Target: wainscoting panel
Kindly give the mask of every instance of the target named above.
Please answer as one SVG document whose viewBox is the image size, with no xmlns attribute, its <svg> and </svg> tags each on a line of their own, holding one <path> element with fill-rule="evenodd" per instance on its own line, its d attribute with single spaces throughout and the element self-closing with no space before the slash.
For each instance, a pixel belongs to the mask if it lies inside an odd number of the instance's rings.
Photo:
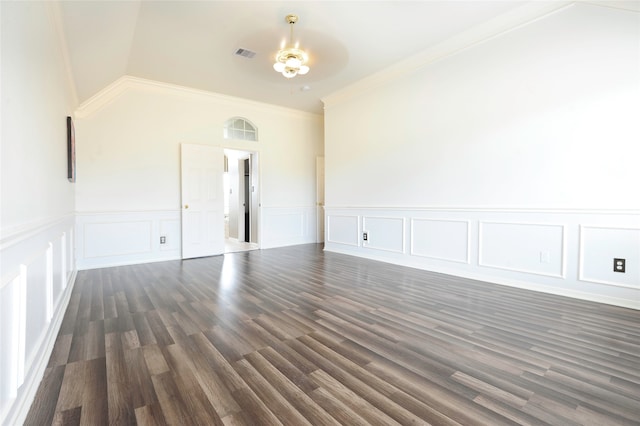
<svg viewBox="0 0 640 426">
<path fill-rule="evenodd" d="M 73 272 L 74 274 L 76 270 L 76 253 L 75 244 L 76 238 L 75 227 L 68 230 L 67 238 L 63 241 L 65 242 L 66 254 L 64 261 L 66 265 L 66 270 L 67 282 Z"/>
<path fill-rule="evenodd" d="M 52 291 L 48 281 L 47 261 L 46 258 L 47 250 L 44 246 L 41 250 L 32 254 L 22 266 L 25 270 L 26 298 L 26 315 L 29 320 L 27 323 L 25 333 L 25 354 L 27 362 L 24 363 L 28 365 L 38 349 L 43 335 L 47 330 L 47 324 L 49 320 L 48 304 L 48 295 Z"/>
<path fill-rule="evenodd" d="M 294 207 L 263 207 L 261 208 L 262 218 L 262 228 L 260 248 L 268 248 L 311 243 L 316 241 L 316 206 Z"/>
<path fill-rule="evenodd" d="M 479 265 L 533 274 L 545 275 L 560 278 L 564 278 L 564 226 L 556 225 L 518 223 L 480 222 L 479 238 L 480 244 Z"/>
<path fill-rule="evenodd" d="M 327 214 L 327 222 L 326 226 L 327 238 L 328 243 L 338 244 L 358 247 L 360 242 L 359 221 L 359 216 L 355 215 Z"/>
<path fill-rule="evenodd" d="M 160 245 L 160 251 L 172 251 L 176 252 L 181 250 L 181 223 L 179 219 L 167 219 L 165 220 L 160 220 L 159 224 L 160 226 L 160 236 L 165 238 L 165 243 Z M 167 237 L 171 235 L 171 238 Z"/>
<path fill-rule="evenodd" d="M 142 263 L 181 259 L 181 211 L 167 211 L 117 212 L 78 213 L 77 218 L 77 231 L 76 242 L 78 250 L 77 265 L 79 270 Z M 265 248 L 312 243 L 316 242 L 316 207 L 261 207 L 260 247 Z M 160 243 L 160 237 L 165 237 L 165 244 Z"/>
<path fill-rule="evenodd" d="M 43 374 L 56 338 L 71 292 L 76 273 L 72 260 L 74 248 L 73 234 L 74 220 L 71 216 L 51 220 L 15 234 L 4 236 L 0 243 L 0 374 L 0 425 L 22 424 Z"/>
<path fill-rule="evenodd" d="M 453 207 L 348 207 L 327 205 L 325 209 L 327 229 L 326 250 L 468 278 L 599 302 L 640 309 L 640 211 L 609 211 L 581 209 L 574 210 Z M 613 258 L 626 258 L 626 270 L 625 274 L 613 272 Z M 368 243 L 361 242 L 363 231 L 368 232 Z"/>
<path fill-rule="evenodd" d="M 65 247 L 62 239 L 65 238 L 65 233 L 61 233 L 58 237 L 53 239 L 51 243 L 51 264 L 52 272 L 51 276 L 52 282 L 51 289 L 52 287 L 51 303 L 53 307 L 58 303 L 64 289 L 64 282 L 66 278 L 63 271 L 67 268 L 63 264 L 64 253 Z"/>
<path fill-rule="evenodd" d="M 151 237 L 153 224 L 151 220 L 145 221 L 125 221 L 106 223 L 85 223 L 83 229 L 84 240 L 83 243 L 83 258 L 89 258 L 110 256 L 114 253 L 125 255 L 144 253 L 150 252 L 152 244 Z"/>
<path fill-rule="evenodd" d="M 625 228 L 580 226 L 580 264 L 579 268 L 581 280 L 598 283 L 636 288 L 640 288 L 640 228 Z M 626 263 L 626 269 L 624 273 L 613 271 L 614 258 L 625 259 Z"/>
<path fill-rule="evenodd" d="M 79 270 L 122 265 L 177 259 L 181 258 L 181 243 L 180 210 L 174 211 L 114 212 L 83 213 L 77 214 L 77 235 L 76 242 L 78 250 L 77 264 Z M 160 237 L 165 237 L 165 243 L 161 244 Z"/>
<path fill-rule="evenodd" d="M 26 327 L 26 290 L 23 284 L 23 275 L 19 274 L 6 278 L 0 285 L 0 313 L 1 317 L 0 326 L 0 369 L 2 376 L 0 383 L 0 413 L 5 414 L 11 406 L 11 402 L 15 400 L 19 388 L 23 381 L 24 375 L 24 335 Z"/>
<path fill-rule="evenodd" d="M 363 247 L 371 249 L 382 250 L 397 253 L 405 253 L 405 218 L 387 217 L 363 216 L 362 221 L 363 225 L 362 229 L 362 233 L 367 233 L 367 241 L 363 241 Z"/>
<path fill-rule="evenodd" d="M 414 218 L 411 221 L 411 255 L 416 256 L 444 260 L 463 263 L 469 263 L 470 259 L 470 225 L 469 221 L 460 221 Z"/>
</svg>

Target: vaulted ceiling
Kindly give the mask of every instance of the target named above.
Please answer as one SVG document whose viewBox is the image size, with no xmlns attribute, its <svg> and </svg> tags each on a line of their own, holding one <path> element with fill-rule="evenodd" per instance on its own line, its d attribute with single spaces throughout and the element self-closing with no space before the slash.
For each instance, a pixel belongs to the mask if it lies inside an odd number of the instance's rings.
<svg viewBox="0 0 640 426">
<path fill-rule="evenodd" d="M 267 1 L 136 1 L 63 1 L 58 4 L 71 69 L 80 103 L 84 102 L 114 81 L 125 75 L 154 80 L 318 113 L 322 112 L 321 98 L 361 79 L 523 5 L 523 1 L 319 1 L 297 2 Z M 288 80 L 272 69 L 273 60 L 282 40 L 288 37 L 289 29 L 283 17 L 290 13 L 299 14 L 299 21 L 294 27 L 295 37 L 311 57 L 309 74 Z M 239 47 L 257 52 L 253 60 L 233 55 Z"/>
</svg>

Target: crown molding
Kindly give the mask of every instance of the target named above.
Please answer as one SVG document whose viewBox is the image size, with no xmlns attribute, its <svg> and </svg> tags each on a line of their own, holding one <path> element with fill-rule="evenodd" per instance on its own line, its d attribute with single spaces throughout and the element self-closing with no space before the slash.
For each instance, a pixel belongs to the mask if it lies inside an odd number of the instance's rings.
<svg viewBox="0 0 640 426">
<path fill-rule="evenodd" d="M 237 97 L 172 84 L 125 75 L 121 77 L 78 106 L 75 112 L 76 118 L 85 118 L 95 113 L 115 100 L 124 93 L 130 90 L 147 90 L 154 91 L 158 93 L 175 94 L 200 97 L 232 106 L 236 106 L 241 105 L 261 110 L 279 113 L 290 116 L 293 115 L 303 118 L 320 119 L 322 115 L 279 106 Z"/>
<path fill-rule="evenodd" d="M 428 49 L 358 81 L 351 85 L 330 94 L 322 98 L 326 110 L 337 104 L 367 92 L 388 82 L 393 81 L 416 71 L 430 64 L 474 46 L 485 42 L 572 6 L 577 3 L 573 1 L 559 0 L 557 1 L 529 2 L 522 6 L 506 13 L 500 15 L 446 40 Z"/>
<path fill-rule="evenodd" d="M 640 3 L 636 0 L 578 0 L 578 2 L 583 3 L 590 4 L 598 6 L 611 8 L 618 9 L 635 12 L 640 12 Z"/>
</svg>

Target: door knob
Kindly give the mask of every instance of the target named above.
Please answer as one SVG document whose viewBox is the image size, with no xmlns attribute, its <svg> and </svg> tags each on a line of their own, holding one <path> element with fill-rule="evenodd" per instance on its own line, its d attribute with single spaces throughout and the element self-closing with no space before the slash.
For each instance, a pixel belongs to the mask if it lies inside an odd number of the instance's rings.
<svg viewBox="0 0 640 426">
<path fill-rule="evenodd" d="M 187 204 L 183 207 L 186 209 L 190 208 L 189 207 L 189 205 Z"/>
</svg>

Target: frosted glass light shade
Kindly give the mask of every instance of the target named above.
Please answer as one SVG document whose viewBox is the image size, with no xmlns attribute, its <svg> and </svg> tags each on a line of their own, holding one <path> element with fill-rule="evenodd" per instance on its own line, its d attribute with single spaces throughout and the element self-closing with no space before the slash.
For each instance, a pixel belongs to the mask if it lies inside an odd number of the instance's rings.
<svg viewBox="0 0 640 426">
<path fill-rule="evenodd" d="M 296 58 L 289 58 L 286 62 L 286 66 L 292 68 L 299 68 L 302 64 L 301 60 Z"/>
</svg>

